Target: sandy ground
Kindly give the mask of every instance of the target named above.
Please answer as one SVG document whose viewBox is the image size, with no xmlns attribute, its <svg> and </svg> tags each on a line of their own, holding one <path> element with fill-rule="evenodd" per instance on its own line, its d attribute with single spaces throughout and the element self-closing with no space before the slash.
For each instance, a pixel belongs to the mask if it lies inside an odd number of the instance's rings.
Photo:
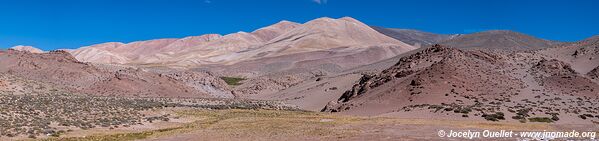
<svg viewBox="0 0 599 141">
<path fill-rule="evenodd" d="M 381 117 L 355 117 L 323 114 L 317 116 L 309 117 L 314 119 L 302 121 L 292 120 L 301 123 L 291 122 L 287 124 L 275 124 L 267 122 L 278 123 L 278 120 L 290 120 L 292 119 L 277 119 L 266 121 L 255 119 L 250 126 L 244 125 L 232 125 L 236 122 L 250 122 L 251 118 L 245 119 L 230 119 L 222 121 L 207 128 L 179 135 L 161 137 L 144 140 L 157 141 L 184 141 L 207 140 L 354 140 L 358 141 L 365 140 L 463 140 L 460 138 L 442 138 L 438 136 L 439 130 L 450 131 L 448 130 L 463 131 L 471 130 L 476 131 L 490 130 L 495 131 L 505 130 L 516 131 L 540 131 L 547 130 L 562 131 L 562 129 L 575 129 L 583 131 L 598 131 L 597 126 L 591 125 L 562 125 L 531 123 L 522 124 L 517 123 L 455 120 L 435 120 Z M 519 138 L 514 137 L 512 138 L 499 138 L 495 140 L 514 140 Z M 249 130 L 253 126 L 260 126 L 258 130 Z M 271 128 L 283 128 L 278 130 L 259 130 L 260 129 L 269 129 Z M 233 128 L 227 132 L 218 131 L 227 128 Z M 284 127 L 296 124 L 298 124 L 294 127 Z M 477 140 L 488 140 L 485 138 L 478 138 Z"/>
<path fill-rule="evenodd" d="M 250 99 L 273 100 L 281 100 L 287 103 L 299 106 L 302 109 L 312 111 L 320 111 L 327 103 L 340 97 L 343 92 L 348 89 L 358 80 L 361 75 L 359 74 L 344 74 L 340 75 L 327 77 L 322 77 L 316 82 L 317 78 L 304 81 L 304 82 L 284 90 L 275 93 L 259 95 L 251 96 Z"/>
<path fill-rule="evenodd" d="M 51 139 L 53 140 L 133 140 L 156 141 L 187 141 L 210 140 L 464 140 L 460 138 L 443 138 L 438 136 L 439 130 L 450 131 L 481 131 L 485 130 L 498 131 L 502 130 L 517 131 L 566 131 L 574 129 L 578 131 L 599 131 L 597 124 L 593 125 L 585 124 L 578 125 L 572 124 L 524 123 L 457 120 L 427 119 L 419 119 L 388 117 L 364 117 L 312 112 L 290 111 L 250 110 L 209 110 L 187 109 L 176 109 L 175 113 L 185 119 L 193 119 L 193 122 L 179 122 L 178 124 L 162 123 L 153 124 L 153 128 L 136 128 L 132 130 L 115 130 L 89 131 L 79 134 L 79 132 L 67 133 L 64 137 Z M 514 140 L 523 138 L 496 138 L 496 140 Z M 475 140 L 489 140 L 486 138 L 475 138 Z"/>
</svg>

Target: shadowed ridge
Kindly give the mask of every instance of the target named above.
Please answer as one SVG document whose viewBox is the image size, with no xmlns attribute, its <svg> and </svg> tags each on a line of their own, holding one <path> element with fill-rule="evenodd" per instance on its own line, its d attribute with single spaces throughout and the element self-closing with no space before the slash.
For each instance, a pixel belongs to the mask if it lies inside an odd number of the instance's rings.
<svg viewBox="0 0 599 141">
<path fill-rule="evenodd" d="M 382 27 L 375 26 L 371 26 L 373 29 L 383 34 L 411 45 L 416 46 L 429 46 L 443 41 L 448 40 L 457 36 L 457 34 L 452 35 L 446 34 L 438 34 L 427 32 L 417 30 L 407 29 L 386 28 Z"/>
<path fill-rule="evenodd" d="M 480 32 L 458 36 L 449 40 L 444 41 L 439 44 L 441 44 L 453 47 L 465 49 L 489 49 L 510 50 L 514 51 L 523 50 L 532 50 L 548 48 L 558 44 L 555 42 L 538 38 L 528 35 L 521 33 L 508 30 L 490 30 L 486 31 Z"/>
</svg>

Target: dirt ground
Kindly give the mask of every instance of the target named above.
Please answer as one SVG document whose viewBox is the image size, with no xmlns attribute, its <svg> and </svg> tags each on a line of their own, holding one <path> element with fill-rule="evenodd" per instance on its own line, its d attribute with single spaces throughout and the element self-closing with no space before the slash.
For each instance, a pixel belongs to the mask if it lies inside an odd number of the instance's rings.
<svg viewBox="0 0 599 141">
<path fill-rule="evenodd" d="M 95 129 L 87 131 L 68 133 L 58 138 L 48 138 L 39 140 L 134 140 L 157 141 L 186 141 L 209 140 L 464 140 L 460 138 L 442 138 L 438 136 L 439 130 L 455 130 L 464 131 L 471 130 L 476 131 L 489 130 L 498 131 L 502 130 L 525 131 L 566 131 L 570 130 L 585 131 L 599 131 L 599 124 L 591 125 L 557 124 L 545 123 L 522 123 L 456 120 L 424 119 L 415 119 L 391 117 L 364 117 L 312 112 L 292 111 L 250 110 L 204 110 L 188 108 L 184 109 L 172 109 L 168 111 L 180 116 L 180 120 L 170 121 L 166 123 L 159 122 L 143 127 L 132 127 L 113 130 Z M 495 138 L 499 140 L 523 140 L 518 138 Z"/>
</svg>

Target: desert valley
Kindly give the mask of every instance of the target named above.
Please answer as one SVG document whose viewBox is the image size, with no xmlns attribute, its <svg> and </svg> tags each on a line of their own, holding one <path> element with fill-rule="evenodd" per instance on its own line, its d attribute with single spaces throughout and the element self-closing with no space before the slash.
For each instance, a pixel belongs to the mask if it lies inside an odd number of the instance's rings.
<svg viewBox="0 0 599 141">
<path fill-rule="evenodd" d="M 552 41 L 509 30 L 490 30 L 467 34 L 438 34 L 415 30 L 372 26 L 350 17 L 334 18 L 323 17 L 303 23 L 283 21 L 248 32 L 242 31 L 225 35 L 209 34 L 179 38 L 158 39 L 126 43 L 110 42 L 69 49 L 46 51 L 30 46 L 16 46 L 0 52 L 0 140 L 251 140 L 441 140 L 436 131 L 442 129 L 478 130 L 487 129 L 523 131 L 538 130 L 560 130 L 599 131 L 599 35 L 575 42 Z"/>
</svg>

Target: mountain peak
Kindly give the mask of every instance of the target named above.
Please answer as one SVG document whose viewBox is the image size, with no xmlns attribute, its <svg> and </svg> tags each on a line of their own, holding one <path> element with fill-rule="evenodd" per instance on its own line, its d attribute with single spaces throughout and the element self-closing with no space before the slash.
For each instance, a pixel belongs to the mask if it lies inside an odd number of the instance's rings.
<svg viewBox="0 0 599 141">
<path fill-rule="evenodd" d="M 270 42 L 275 46 L 296 46 L 292 49 L 286 50 L 284 51 L 288 53 L 294 53 L 319 49 L 328 49 L 340 47 L 360 47 L 383 46 L 401 46 L 404 51 L 415 49 L 414 47 L 379 33 L 365 24 L 350 17 L 335 19 L 327 17 L 323 17 L 309 21 L 299 26 L 293 30 L 282 35 L 274 39 Z"/>
<path fill-rule="evenodd" d="M 472 34 L 485 34 L 502 35 L 524 35 L 523 33 L 517 32 L 510 30 L 490 30 L 486 31 L 483 31 L 475 33 Z"/>
<path fill-rule="evenodd" d="M 293 22 L 286 20 L 282 20 L 273 25 L 287 24 L 298 24 L 300 23 Z"/>
<path fill-rule="evenodd" d="M 209 41 L 217 39 L 223 36 L 219 34 L 203 34 L 205 35 L 195 36 L 190 36 L 180 39 L 183 40 L 194 40 Z"/>
<path fill-rule="evenodd" d="M 99 46 L 110 48 L 115 48 L 119 46 L 123 45 L 126 43 L 118 42 L 105 42 L 107 43 L 96 44 L 89 47 L 101 47 Z"/>
<path fill-rule="evenodd" d="M 497 33 L 517 33 L 515 32 L 510 30 L 496 29 L 494 30 L 482 31 L 482 32 Z"/>
<path fill-rule="evenodd" d="M 305 24 L 315 23 L 322 22 L 331 22 L 337 20 L 329 17 L 322 17 L 320 18 L 314 19 L 307 22 Z"/>
<path fill-rule="evenodd" d="M 46 52 L 42 50 L 34 47 L 32 46 L 16 45 L 18 46 L 11 47 L 10 49 L 21 51 L 26 51 L 32 53 L 42 53 Z"/>
<path fill-rule="evenodd" d="M 358 20 L 355 19 L 350 17 L 344 17 L 336 19 L 328 17 L 322 17 L 317 19 L 315 19 L 307 22 L 303 25 L 314 26 L 333 26 L 336 24 L 342 24 L 347 23 L 358 24 L 362 26 L 367 26 L 367 25 Z"/>
<path fill-rule="evenodd" d="M 288 20 L 283 20 L 279 22 L 266 27 L 261 28 L 252 32 L 252 34 L 260 38 L 264 41 L 268 41 L 280 35 L 293 29 L 301 24 L 293 22 L 287 21 Z"/>
<path fill-rule="evenodd" d="M 359 21 L 354 18 L 347 16 L 343 17 L 338 19 L 341 20 L 342 20 L 354 22 L 361 22 Z"/>
</svg>

